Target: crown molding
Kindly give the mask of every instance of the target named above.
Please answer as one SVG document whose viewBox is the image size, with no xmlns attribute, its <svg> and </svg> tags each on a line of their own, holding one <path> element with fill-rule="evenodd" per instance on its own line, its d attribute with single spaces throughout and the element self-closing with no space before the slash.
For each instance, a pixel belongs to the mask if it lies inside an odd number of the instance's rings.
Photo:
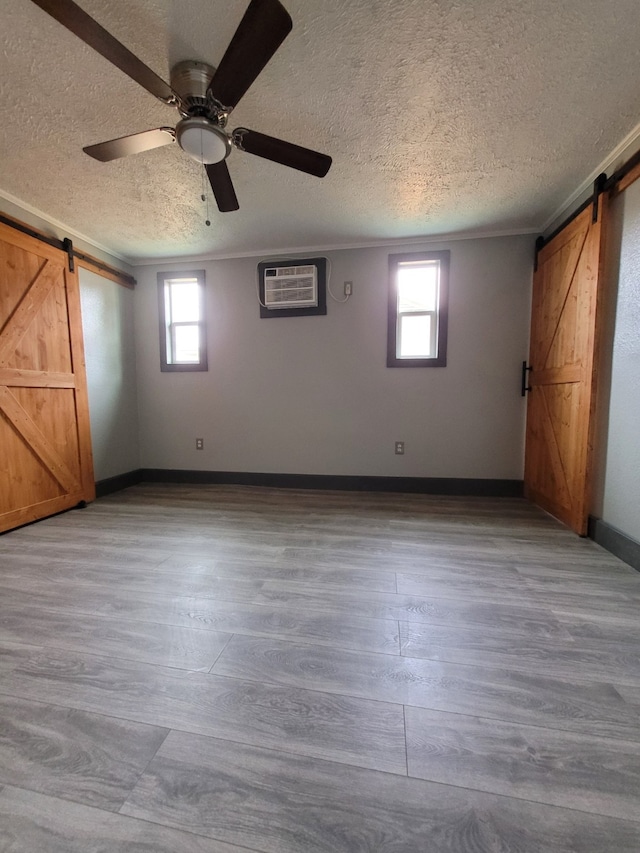
<svg viewBox="0 0 640 853">
<path fill-rule="evenodd" d="M 71 228 L 61 221 L 54 218 L 42 211 L 5 191 L 0 190 L 0 197 L 24 213 L 30 214 L 56 231 L 52 236 L 62 239 L 62 237 L 69 237 L 79 240 L 91 248 L 118 260 L 130 266 L 133 264 L 131 259 Z M 33 223 L 28 223 L 37 227 L 42 227 Z M 12 215 L 8 210 L 6 215 Z"/>
<path fill-rule="evenodd" d="M 462 233 L 458 232 L 414 237 L 404 237 L 324 245 L 311 245 L 299 247 L 282 247 L 231 253 L 206 253 L 201 255 L 171 256 L 128 261 L 134 267 L 140 267 L 173 264 L 191 264 L 212 261 L 252 258 L 267 258 L 302 255 L 319 254 L 336 251 L 403 246 L 421 246 L 466 240 L 535 235 L 541 233 L 537 227 L 533 229 L 509 229 L 505 230 L 469 232 Z"/>
<path fill-rule="evenodd" d="M 545 222 L 540 229 L 540 233 L 545 233 L 557 222 L 566 217 L 577 205 L 581 201 L 593 192 L 593 183 L 598 176 L 603 173 L 611 173 L 620 166 L 633 154 L 640 148 L 640 122 L 633 129 L 583 182 Z"/>
</svg>

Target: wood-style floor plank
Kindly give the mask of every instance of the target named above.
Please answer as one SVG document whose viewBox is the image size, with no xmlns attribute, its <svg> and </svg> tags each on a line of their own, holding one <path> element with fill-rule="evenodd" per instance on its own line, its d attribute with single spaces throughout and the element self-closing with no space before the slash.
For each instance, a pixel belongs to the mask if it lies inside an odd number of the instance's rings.
<svg viewBox="0 0 640 853">
<path fill-rule="evenodd" d="M 637 644 L 627 635 L 617 641 L 589 638 L 578 641 L 578 637 L 562 638 L 516 637 L 499 630 L 447 627 L 409 622 L 400 622 L 401 653 L 408 657 L 517 670 L 562 679 L 607 682 L 615 672 L 617 682 L 636 684 L 640 678 L 640 657 Z M 564 625 L 571 632 L 570 623 Z"/>
<path fill-rule="evenodd" d="M 430 598 L 480 599 L 495 602 L 515 601 L 520 603 L 527 594 L 527 582 L 515 572 L 511 573 L 506 569 L 491 574 L 470 570 L 466 572 L 444 572 L 437 573 L 428 571 L 421 574 L 397 572 L 397 593 Z"/>
<path fill-rule="evenodd" d="M 613 613 L 592 612 L 588 614 L 559 611 L 555 614 L 559 621 L 575 642 L 580 644 L 593 642 L 602 648 L 621 646 L 631 643 L 636 652 L 640 647 L 640 621 L 635 617 L 631 618 Z"/>
<path fill-rule="evenodd" d="M 392 654 L 400 654 L 397 620 L 385 620 L 308 610 L 300 604 L 295 608 L 284 605 L 254 604 L 250 602 L 204 597 L 171 596 L 167 593 L 136 593 L 96 586 L 65 584 L 51 584 L 46 591 L 39 591 L 31 581 L 28 590 L 17 588 L 23 585 L 11 578 L 4 585 L 4 605 L 8 609 L 6 641 L 11 642 L 12 630 L 15 641 L 20 641 L 19 634 L 28 632 L 28 626 L 22 628 L 19 614 L 27 611 L 33 619 L 37 613 L 59 614 L 59 618 L 77 619 L 80 624 L 87 618 L 104 620 L 104 625 L 114 624 L 114 637 L 98 653 L 108 653 L 109 645 L 117 646 L 118 625 L 129 624 L 131 632 L 148 633 L 147 644 L 134 649 L 130 646 L 125 658 L 146 659 L 159 647 L 166 648 L 172 635 L 171 627 L 203 629 L 224 634 L 226 639 L 230 633 L 271 636 L 311 643 Z M 55 640 L 60 647 L 74 647 L 72 637 L 62 638 L 56 633 Z M 218 644 L 220 639 L 208 640 L 203 636 L 199 645 Z M 182 651 L 173 649 L 173 660 L 185 658 Z M 88 639 L 89 647 L 95 647 L 95 640 L 92 634 Z M 238 595 L 235 586 L 228 595 Z M 149 661 L 166 664 L 167 659 Z"/>
<path fill-rule="evenodd" d="M 72 511 L 0 536 L 0 850 L 15 853 L 489 853 L 635 853 L 640 849 L 640 574 L 590 541 L 579 538 L 523 500 L 144 483 Z"/>
<path fill-rule="evenodd" d="M 450 714 L 407 706 L 406 711 L 408 766 L 410 776 L 455 785 L 464 777 L 470 788 L 578 810 L 638 821 L 638 793 L 640 789 L 640 744 L 539 727 L 519 725 L 457 714 Z"/>
<path fill-rule="evenodd" d="M 283 755 L 252 747 L 239 747 L 225 742 L 172 731 L 120 812 L 135 817 L 193 831 L 223 841 L 233 840 L 264 853 L 353 853 L 357 851 L 393 851 L 399 853 L 490 853 L 494 851 L 525 851 L 529 853 L 577 853 L 609 853 L 614 832 L 617 851 L 628 853 L 640 849 L 640 824 L 628 821 L 613 821 L 609 818 L 448 786 Z"/>
<path fill-rule="evenodd" d="M 516 570 L 528 589 L 534 592 L 549 596 L 562 595 L 595 596 L 599 598 L 622 599 L 637 598 L 638 592 L 637 572 L 628 566 L 608 574 L 607 583 L 603 585 L 601 572 L 602 566 L 597 564 L 569 571 L 558 567 L 551 570 L 549 566 L 519 566 Z"/>
<path fill-rule="evenodd" d="M 136 720 L 152 726 L 180 729 L 204 734 L 396 773 L 406 774 L 406 763 L 403 710 L 402 705 L 299 688 L 184 671 L 78 653 L 6 644 L 0 647 L 0 694 L 51 703 L 92 713 L 109 715 L 120 720 Z"/>
<path fill-rule="evenodd" d="M 124 660 L 131 660 L 190 670 L 208 671 L 224 648 L 232 634 L 211 630 L 201 630 L 147 621 L 101 617 L 95 613 L 88 615 L 62 607 L 58 610 L 43 607 L 34 612 L 32 597 L 15 593 L 6 595 L 11 608 L 0 623 L 0 643 L 20 643 L 97 654 Z"/>
<path fill-rule="evenodd" d="M 0 695 L 0 783 L 16 785 L 111 811 L 117 811 L 168 733 L 168 729 L 114 718 L 103 714 L 88 713 L 41 702 Z"/>
<path fill-rule="evenodd" d="M 243 578 L 259 580 L 278 580 L 293 584 L 302 584 L 306 587 L 384 592 L 397 592 L 395 572 L 365 567 L 357 567 L 348 562 L 345 566 L 319 567 L 296 563 L 290 566 L 260 561 L 250 561 L 210 559 L 203 558 L 197 559 L 181 556 L 167 558 L 157 566 L 157 571 L 164 572 L 195 574 L 216 577 Z"/>
<path fill-rule="evenodd" d="M 330 589 L 319 591 L 314 590 L 302 591 L 277 581 L 265 581 L 260 589 L 253 595 L 252 600 L 257 603 L 279 604 L 283 606 L 304 606 L 318 612 L 327 612 L 337 615 L 341 613 L 381 619 L 411 620 L 431 624 L 457 624 L 462 626 L 493 627 L 499 626 L 508 631 L 545 636 L 568 636 L 566 631 L 550 610 L 536 603 L 530 606 L 522 604 L 522 600 L 506 603 L 501 600 L 493 601 L 458 600 L 454 597 L 438 598 L 429 598 L 404 594 L 336 592 Z"/>
<path fill-rule="evenodd" d="M 5 853 L 247 853 L 248 848 L 227 844 L 145 821 L 12 787 L 0 787 L 0 849 Z"/>
<path fill-rule="evenodd" d="M 611 684 L 604 682 L 583 683 L 524 673 L 519 671 L 354 652 L 235 635 L 211 669 L 214 674 L 296 687 L 309 686 L 309 674 L 313 673 L 313 685 L 322 691 L 464 714 L 474 714 L 499 719 L 640 742 L 640 723 L 634 711 Z"/>
</svg>

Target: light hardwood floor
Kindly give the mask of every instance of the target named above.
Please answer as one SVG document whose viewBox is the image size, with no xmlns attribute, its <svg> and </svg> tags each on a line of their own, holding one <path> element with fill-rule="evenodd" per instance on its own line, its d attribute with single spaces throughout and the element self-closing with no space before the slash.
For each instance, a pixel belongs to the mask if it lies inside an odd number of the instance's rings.
<svg viewBox="0 0 640 853">
<path fill-rule="evenodd" d="M 638 853 L 640 849 L 640 575 L 590 541 L 578 538 L 525 501 L 197 486 L 142 485 L 0 537 L 0 852 L 5 853 L 532 853 Z"/>
</svg>

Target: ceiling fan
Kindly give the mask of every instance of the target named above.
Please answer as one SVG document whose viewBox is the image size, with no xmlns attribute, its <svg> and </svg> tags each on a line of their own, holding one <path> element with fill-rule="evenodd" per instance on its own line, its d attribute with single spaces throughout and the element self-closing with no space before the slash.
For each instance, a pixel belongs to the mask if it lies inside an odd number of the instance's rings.
<svg viewBox="0 0 640 853">
<path fill-rule="evenodd" d="M 109 161 L 176 142 L 188 155 L 204 165 L 220 212 L 236 211 L 239 206 L 226 161 L 232 147 L 318 177 L 324 177 L 332 164 L 330 156 L 242 127 L 229 132 L 225 129 L 229 115 L 277 50 L 292 28 L 292 20 L 279 0 L 251 0 L 245 13 L 218 67 L 190 60 L 180 62 L 172 68 L 169 85 L 117 40 L 72 0 L 32 0 L 41 8 L 163 103 L 176 107 L 181 116 L 175 128 L 163 127 L 84 147 L 84 151 L 96 160 Z"/>
</svg>

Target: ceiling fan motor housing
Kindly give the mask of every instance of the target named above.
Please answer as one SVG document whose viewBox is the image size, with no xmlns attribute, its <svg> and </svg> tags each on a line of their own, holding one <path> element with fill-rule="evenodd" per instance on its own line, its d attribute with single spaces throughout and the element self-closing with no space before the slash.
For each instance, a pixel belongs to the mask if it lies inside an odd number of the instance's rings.
<svg viewBox="0 0 640 853">
<path fill-rule="evenodd" d="M 172 90 L 180 97 L 179 109 L 184 117 L 203 116 L 210 118 L 215 117 L 215 110 L 211 97 L 208 93 L 208 87 L 216 69 L 207 63 L 191 60 L 185 60 L 176 64 L 171 70 L 170 81 Z"/>
</svg>

